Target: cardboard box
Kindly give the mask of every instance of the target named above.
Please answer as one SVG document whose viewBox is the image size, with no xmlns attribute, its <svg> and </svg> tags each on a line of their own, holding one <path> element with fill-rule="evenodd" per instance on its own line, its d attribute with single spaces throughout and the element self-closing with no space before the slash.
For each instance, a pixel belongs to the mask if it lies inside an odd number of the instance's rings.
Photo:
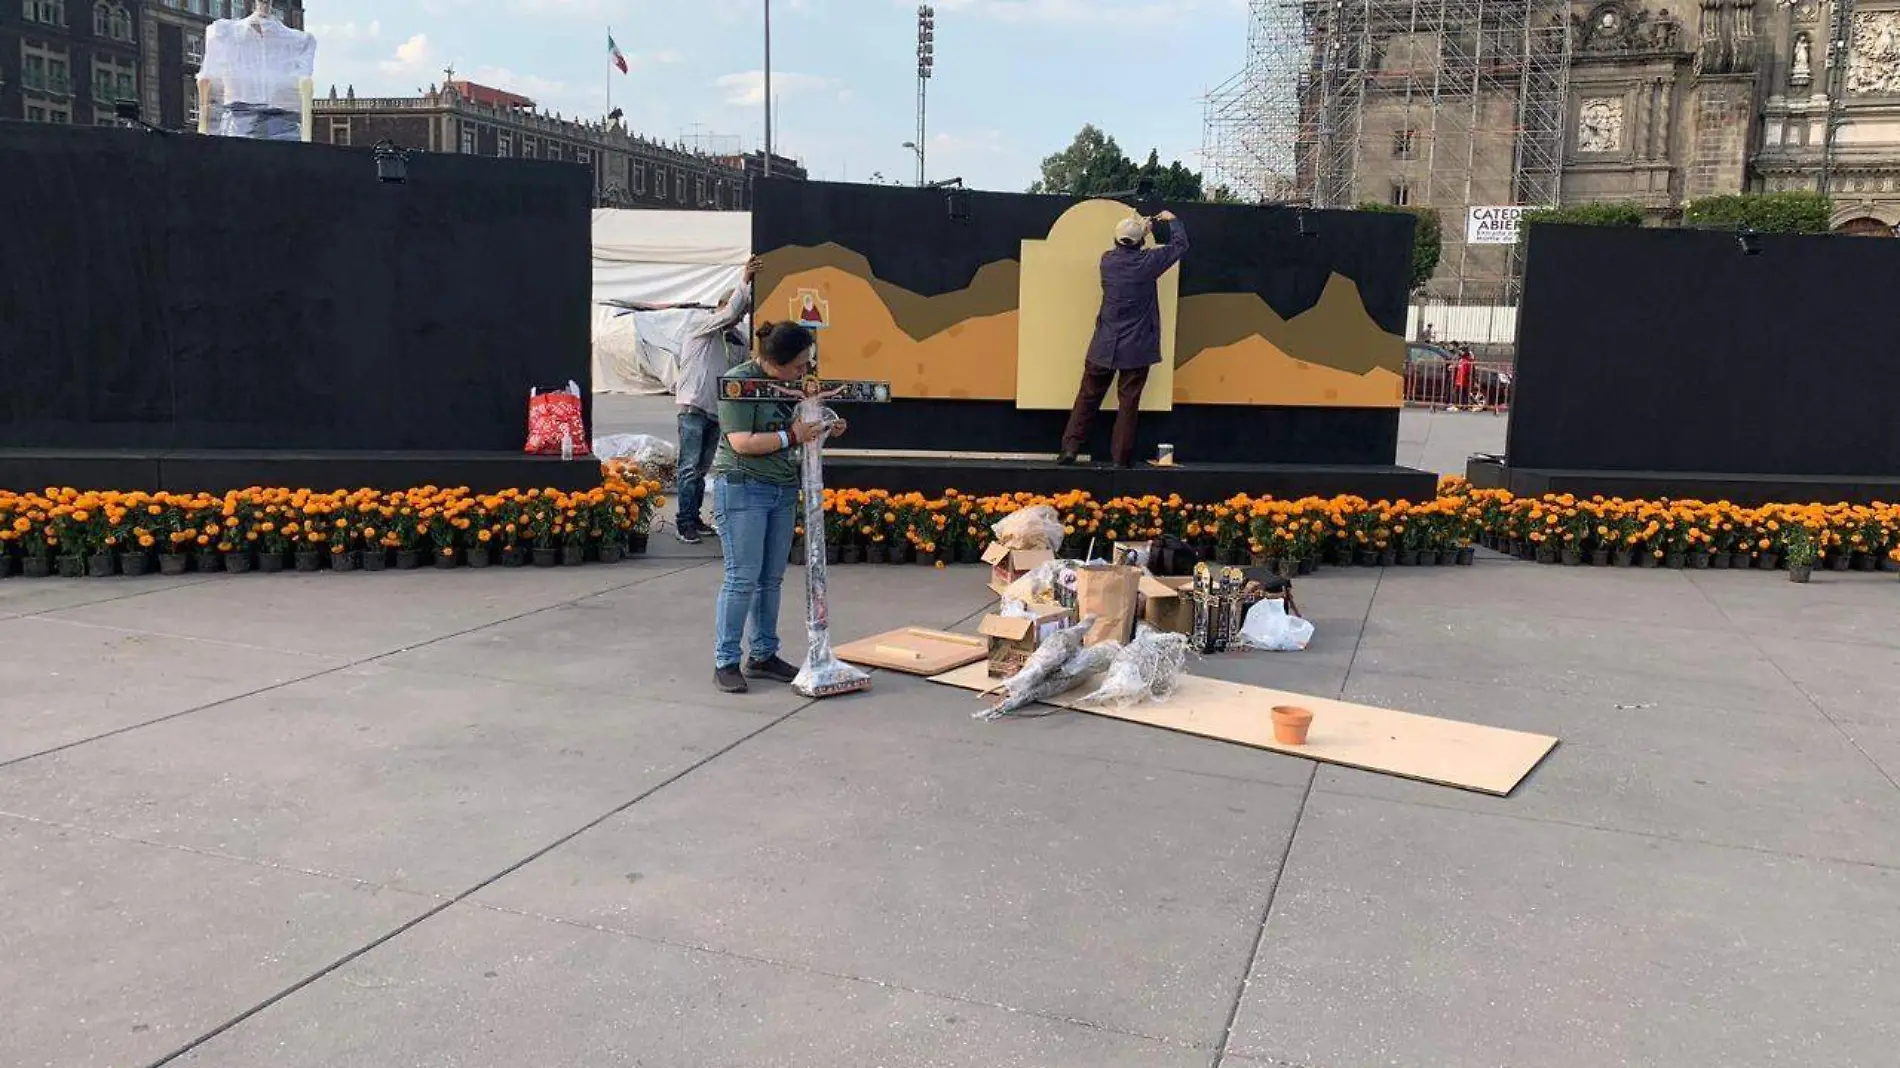
<svg viewBox="0 0 1900 1068">
<path fill-rule="evenodd" d="M 1045 638 L 1074 621 L 1072 609 L 1050 604 L 1032 604 L 1027 607 L 1035 616 L 1007 616 L 992 612 L 983 618 L 977 630 L 989 640 L 988 671 L 991 678 L 1004 678 L 1015 674 Z"/>
<path fill-rule="evenodd" d="M 992 544 L 982 556 L 984 562 L 992 566 L 991 588 L 1000 594 L 1011 584 L 1042 565 L 1053 561 L 1056 556 L 1049 550 L 1035 550 L 1009 549 L 999 544 Z"/>
<path fill-rule="evenodd" d="M 1149 577 L 1142 582 L 1143 604 L 1142 620 L 1157 630 L 1168 633 L 1191 634 L 1194 620 L 1194 601 L 1189 594 L 1193 580 L 1189 578 L 1160 579 Z"/>
</svg>

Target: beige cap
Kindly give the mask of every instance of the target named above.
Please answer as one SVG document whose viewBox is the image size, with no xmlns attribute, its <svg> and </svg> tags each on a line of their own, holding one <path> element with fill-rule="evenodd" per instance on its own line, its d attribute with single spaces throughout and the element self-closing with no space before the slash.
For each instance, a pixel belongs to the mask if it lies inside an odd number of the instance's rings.
<svg viewBox="0 0 1900 1068">
<path fill-rule="evenodd" d="M 1118 242 L 1129 244 L 1140 244 L 1144 239 L 1148 231 L 1148 222 L 1140 216 L 1132 216 L 1117 222 L 1115 230 L 1115 237 Z"/>
</svg>

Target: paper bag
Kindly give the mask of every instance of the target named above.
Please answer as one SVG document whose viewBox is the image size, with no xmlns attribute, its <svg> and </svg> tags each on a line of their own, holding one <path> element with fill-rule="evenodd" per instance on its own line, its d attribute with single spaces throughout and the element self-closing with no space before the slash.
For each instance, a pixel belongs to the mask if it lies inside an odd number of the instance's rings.
<svg viewBox="0 0 1900 1068">
<path fill-rule="evenodd" d="M 1106 641 L 1128 642 L 1132 637 L 1139 610 L 1138 594 L 1142 572 L 1137 568 L 1115 565 L 1086 565 L 1076 569 L 1075 606 L 1078 620 L 1094 616 L 1096 623 L 1085 640 L 1085 645 L 1094 645 Z"/>
</svg>

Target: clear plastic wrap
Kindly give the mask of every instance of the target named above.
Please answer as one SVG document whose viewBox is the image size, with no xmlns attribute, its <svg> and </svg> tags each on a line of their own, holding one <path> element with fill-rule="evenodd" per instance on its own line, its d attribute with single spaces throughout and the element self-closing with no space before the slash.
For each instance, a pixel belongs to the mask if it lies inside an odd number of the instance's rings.
<svg viewBox="0 0 1900 1068">
<path fill-rule="evenodd" d="M 1050 505 L 1035 505 L 1015 512 L 992 525 L 992 534 L 996 543 L 1013 550 L 1040 550 L 1057 553 L 1064 538 L 1065 528 L 1056 510 Z"/>
<path fill-rule="evenodd" d="M 611 434 L 595 438 L 593 444 L 594 455 L 602 461 L 625 460 L 631 463 L 644 477 L 658 481 L 665 486 L 673 486 L 677 472 L 678 450 L 676 443 L 645 434 Z"/>
<path fill-rule="evenodd" d="M 837 658 L 829 641 L 825 525 L 823 498 L 822 443 L 829 435 L 829 427 L 839 420 L 836 413 L 822 406 L 818 398 L 808 397 L 798 403 L 795 418 L 801 422 L 819 422 L 828 429 L 804 447 L 801 465 L 802 524 L 805 531 L 808 620 L 808 650 L 804 664 L 791 686 L 802 696 L 818 698 L 865 689 L 871 684 L 869 674 Z"/>
<path fill-rule="evenodd" d="M 1165 700 L 1175 691 L 1185 667 L 1189 641 L 1186 635 L 1160 632 L 1142 624 L 1133 640 L 1120 650 L 1108 668 L 1099 688 L 1080 699 L 1080 704 L 1111 708 L 1128 708 L 1144 702 Z"/>
<path fill-rule="evenodd" d="M 290 141 L 302 140 L 302 81 L 313 76 L 317 40 L 308 33 L 288 27 L 276 18 L 253 15 L 242 19 L 221 19 L 208 26 L 199 77 L 210 83 L 212 107 L 210 130 L 214 135 Z"/>
<path fill-rule="evenodd" d="M 1043 698 L 1056 696 L 1070 689 L 1085 676 L 1105 669 L 1114 656 L 1102 657 L 1098 651 L 1102 646 L 1086 649 L 1081 645 L 1096 621 L 1091 618 L 1056 632 L 1043 640 L 1018 672 L 1007 679 L 991 693 L 1001 692 L 1001 699 L 993 706 L 973 712 L 973 718 L 990 720 L 1018 713 L 1021 709 Z"/>
</svg>

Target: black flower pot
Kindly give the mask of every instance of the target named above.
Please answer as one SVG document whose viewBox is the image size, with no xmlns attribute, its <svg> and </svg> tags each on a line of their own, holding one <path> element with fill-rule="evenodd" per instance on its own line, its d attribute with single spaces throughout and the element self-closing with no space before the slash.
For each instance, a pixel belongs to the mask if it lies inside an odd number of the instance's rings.
<svg viewBox="0 0 1900 1068">
<path fill-rule="evenodd" d="M 119 563 L 121 573 L 128 576 L 142 576 L 149 573 L 151 565 L 151 557 L 144 551 L 121 553 Z"/>
<path fill-rule="evenodd" d="M 159 573 L 164 576 L 173 577 L 185 574 L 191 561 L 187 555 L 180 553 L 165 553 L 158 557 Z"/>
<path fill-rule="evenodd" d="M 1456 556 L 1456 566 L 1472 566 L 1475 562 L 1475 548 L 1467 546 L 1458 550 Z"/>
<path fill-rule="evenodd" d="M 398 570 L 407 570 L 418 569 L 421 564 L 421 554 L 419 550 L 410 549 L 406 550 L 397 550 L 395 556 L 395 565 Z"/>
<path fill-rule="evenodd" d="M 1654 552 L 1645 550 L 1637 553 L 1637 567 L 1642 568 L 1652 569 L 1658 567 L 1662 561 Z"/>
<path fill-rule="evenodd" d="M 1878 567 L 1881 572 L 1893 572 L 1900 571 L 1900 562 L 1888 556 L 1882 555 L 1878 561 Z"/>
<path fill-rule="evenodd" d="M 585 561 L 584 547 L 577 545 L 567 545 L 561 549 L 561 565 L 567 567 L 581 566 Z"/>
<path fill-rule="evenodd" d="M 117 573 L 117 562 L 112 553 L 101 553 L 89 556 L 86 561 L 86 573 L 88 577 L 98 578 L 109 577 Z"/>
<path fill-rule="evenodd" d="M 1617 549 L 1612 554 L 1612 566 L 1619 568 L 1626 568 L 1632 566 L 1634 562 L 1634 553 L 1627 549 Z"/>
<path fill-rule="evenodd" d="M 1788 569 L 1789 581 L 1797 583 L 1809 583 L 1813 566 L 1806 564 L 1799 565 L 1790 565 Z"/>
<path fill-rule="evenodd" d="M 840 563 L 842 557 L 841 546 L 834 542 L 828 542 L 826 546 L 826 560 L 828 565 L 835 565 Z"/>
<path fill-rule="evenodd" d="M 648 550 L 648 534 L 644 532 L 634 532 L 628 536 L 628 552 L 634 555 L 644 555 Z"/>
<path fill-rule="evenodd" d="M 332 571 L 341 572 L 353 572 L 360 569 L 362 561 L 361 553 L 354 550 L 348 550 L 343 552 L 330 554 L 330 563 Z"/>
<path fill-rule="evenodd" d="M 1757 568 L 1765 570 L 1777 570 L 1780 565 L 1780 557 L 1778 553 L 1772 552 L 1763 552 L 1757 559 Z"/>
<path fill-rule="evenodd" d="M 1382 567 L 1389 567 L 1396 566 L 1398 553 L 1396 549 L 1391 548 L 1387 548 L 1379 551 L 1379 565 Z"/>
<path fill-rule="evenodd" d="M 806 553 L 806 547 L 804 541 L 795 539 L 788 551 L 787 564 L 795 566 L 804 563 Z"/>
<path fill-rule="evenodd" d="M 1298 561 L 1298 567 L 1297 574 L 1302 576 L 1314 574 L 1318 566 L 1316 558 L 1306 558 Z"/>
<path fill-rule="evenodd" d="M 1829 559 L 1828 564 L 1831 571 L 1842 572 L 1849 570 L 1851 563 L 1851 559 L 1846 553 L 1841 553 L 1835 555 Z"/>
<path fill-rule="evenodd" d="M 1730 568 L 1734 570 L 1748 570 L 1756 567 L 1756 561 L 1753 555 L 1747 552 L 1737 552 L 1731 555 Z"/>
<path fill-rule="evenodd" d="M 459 567 L 461 563 L 460 558 L 452 548 L 443 549 L 439 547 L 433 554 L 433 566 L 437 569 L 447 570 Z"/>
<path fill-rule="evenodd" d="M 1726 552 L 1717 552 L 1710 555 L 1708 566 L 1712 569 L 1721 570 L 1731 569 L 1732 558 L 1731 554 Z"/>
<path fill-rule="evenodd" d="M 285 569 L 287 562 L 285 553 L 280 551 L 263 551 L 258 554 L 257 563 L 257 569 L 263 573 L 279 573 Z"/>
<path fill-rule="evenodd" d="M 1217 550 L 1217 563 L 1223 566 L 1239 566 L 1242 562 L 1242 550 L 1237 547 L 1228 547 Z"/>
<path fill-rule="evenodd" d="M 607 564 L 619 563 L 624 557 L 624 543 L 616 541 L 603 541 L 598 548 L 598 557 L 600 563 Z M 471 550 L 469 564 L 473 566 L 473 550 Z"/>
<path fill-rule="evenodd" d="M 0 580 L 9 577 L 13 572 L 13 557 L 0 549 Z"/>
<path fill-rule="evenodd" d="M 1852 559 L 1852 566 L 1855 571 L 1870 572 L 1876 570 L 1877 564 L 1875 557 L 1868 553 L 1862 552 L 1855 552 Z"/>
<path fill-rule="evenodd" d="M 908 563 L 911 557 L 911 546 L 899 544 L 891 544 L 888 550 L 887 563 L 894 565 L 900 565 Z"/>
<path fill-rule="evenodd" d="M 22 559 L 21 573 L 23 577 L 32 578 L 42 578 L 49 577 L 53 570 L 52 558 L 48 556 L 36 555 L 29 555 Z"/>
<path fill-rule="evenodd" d="M 1590 558 L 1590 562 L 1591 566 L 1600 567 L 1607 567 L 1610 563 L 1610 551 L 1605 548 L 1599 548 L 1592 551 Z"/>
<path fill-rule="evenodd" d="M 500 552 L 499 557 L 500 564 L 504 568 L 517 568 L 526 566 L 528 559 L 528 552 L 524 547 L 516 545 L 504 547 Z"/>
<path fill-rule="evenodd" d="M 1538 563 L 1548 565 L 1557 564 L 1559 560 L 1558 550 L 1552 545 L 1545 544 L 1536 546 L 1534 557 Z"/>
<path fill-rule="evenodd" d="M 317 550 L 297 550 L 294 557 L 295 570 L 301 573 L 313 573 L 320 569 L 321 561 L 321 556 Z"/>
<path fill-rule="evenodd" d="M 1355 564 L 1360 567 L 1373 567 L 1378 565 L 1379 557 L 1377 550 L 1365 549 L 1358 549 L 1355 555 Z"/>
<path fill-rule="evenodd" d="M 387 548 L 378 547 L 364 550 L 361 556 L 362 569 L 366 572 L 380 572 L 386 570 L 389 560 Z"/>
<path fill-rule="evenodd" d="M 1571 567 L 1582 565 L 1582 555 L 1580 551 L 1566 548 L 1561 551 L 1561 565 Z"/>
<path fill-rule="evenodd" d="M 1414 549 L 1400 549 L 1397 553 L 1397 565 L 1403 567 L 1417 566 L 1419 562 L 1419 551 Z"/>
<path fill-rule="evenodd" d="M 466 561 L 468 567 L 476 569 L 482 569 L 490 567 L 492 563 L 491 551 L 484 546 L 468 549 Z"/>
<path fill-rule="evenodd" d="M 972 565 L 981 561 L 981 555 L 974 545 L 959 546 L 956 552 L 956 562 L 960 564 Z"/>
<path fill-rule="evenodd" d="M 63 578 L 78 578 L 85 574 L 85 561 L 82 557 L 75 555 L 62 555 L 56 558 L 56 567 L 58 575 Z"/>
<path fill-rule="evenodd" d="M 200 554 L 200 569 L 206 571 L 218 570 L 213 561 L 222 565 L 222 569 L 230 573 L 241 574 L 253 570 L 253 556 L 249 549 L 239 549 L 217 556 L 210 554 Z"/>
<path fill-rule="evenodd" d="M 1333 549 L 1330 562 L 1337 566 L 1352 566 L 1354 562 L 1354 554 L 1352 548 L 1348 546 L 1338 546 Z"/>
<path fill-rule="evenodd" d="M 888 562 L 889 554 L 887 547 L 880 543 L 874 543 L 866 548 L 866 561 L 873 564 L 882 564 Z"/>
<path fill-rule="evenodd" d="M 855 564 L 862 563 L 864 559 L 864 547 L 859 545 L 846 545 L 840 547 L 840 561 L 844 564 Z"/>
<path fill-rule="evenodd" d="M 1289 580 L 1299 576 L 1300 571 L 1298 561 L 1291 558 L 1283 558 L 1276 561 L 1274 572 L 1281 577 Z"/>
<path fill-rule="evenodd" d="M 1710 567 L 1710 554 L 1703 552 L 1692 552 L 1687 555 L 1688 566 L 1692 569 L 1705 570 Z"/>
<path fill-rule="evenodd" d="M 1687 554 L 1683 552 L 1672 551 L 1665 554 L 1664 565 L 1666 569 L 1683 569 L 1687 562 Z"/>
</svg>

